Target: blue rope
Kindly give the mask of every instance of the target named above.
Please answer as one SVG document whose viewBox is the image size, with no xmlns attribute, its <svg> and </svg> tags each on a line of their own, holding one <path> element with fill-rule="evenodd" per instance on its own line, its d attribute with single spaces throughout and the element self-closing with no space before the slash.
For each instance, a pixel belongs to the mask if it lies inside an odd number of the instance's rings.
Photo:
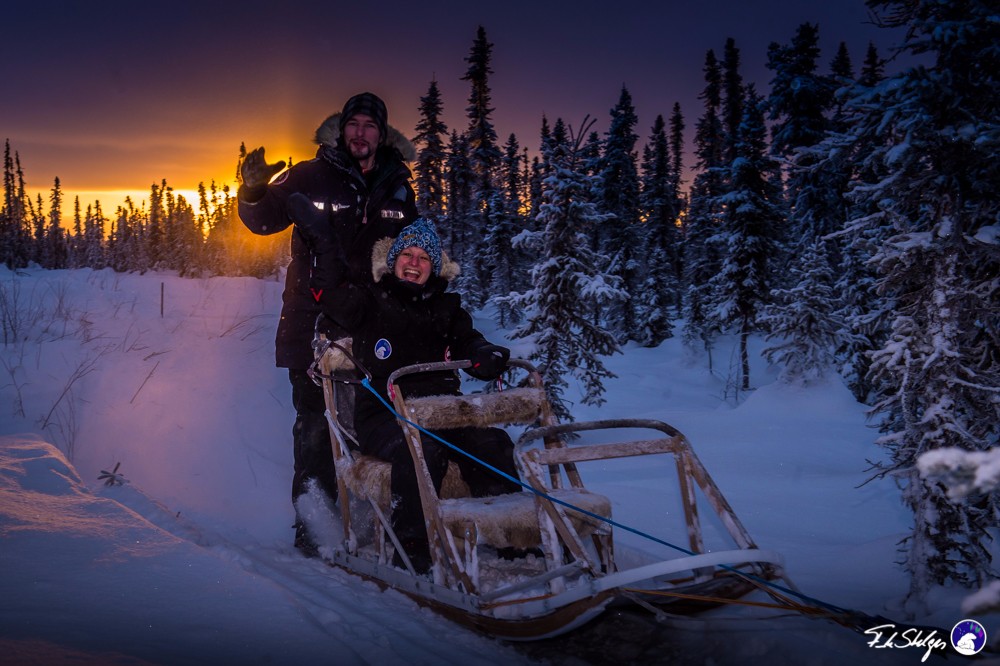
<svg viewBox="0 0 1000 666">
<path fill-rule="evenodd" d="M 592 518 L 691 556 L 697 555 L 697 553 L 637 529 L 551 496 L 535 488 L 491 465 L 399 414 L 389 402 L 372 387 L 369 379 L 365 378 L 360 383 L 370 392 L 398 419 L 412 426 L 421 432 L 506 479 L 553 503 L 558 504 Z M 856 612 L 846 610 L 806 595 L 750 573 L 722 564 L 720 568 L 797 597 L 833 612 L 855 615 Z"/>
</svg>

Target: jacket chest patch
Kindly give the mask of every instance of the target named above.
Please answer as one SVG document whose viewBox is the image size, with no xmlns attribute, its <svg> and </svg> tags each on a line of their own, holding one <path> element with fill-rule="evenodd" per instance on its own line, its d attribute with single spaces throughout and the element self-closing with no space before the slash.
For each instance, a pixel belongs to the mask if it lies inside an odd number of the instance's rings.
<svg viewBox="0 0 1000 666">
<path fill-rule="evenodd" d="M 392 353 L 392 347 L 390 342 L 386 338 L 381 338 L 375 343 L 374 352 L 377 359 L 384 360 L 390 357 Z"/>
<path fill-rule="evenodd" d="M 314 200 L 312 202 L 315 208 L 321 211 L 329 210 L 330 212 L 335 213 L 339 211 L 350 207 L 350 204 L 342 204 L 332 201 L 327 202 L 322 200 L 318 201 Z"/>
<path fill-rule="evenodd" d="M 383 209 L 381 212 L 381 217 L 384 219 L 394 219 L 401 220 L 404 218 L 404 214 L 402 211 L 390 210 Z"/>
</svg>

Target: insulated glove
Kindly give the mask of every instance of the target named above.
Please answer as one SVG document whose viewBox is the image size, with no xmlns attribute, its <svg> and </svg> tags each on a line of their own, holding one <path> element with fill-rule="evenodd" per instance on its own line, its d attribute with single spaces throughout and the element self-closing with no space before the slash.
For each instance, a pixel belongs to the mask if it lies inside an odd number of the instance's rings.
<svg viewBox="0 0 1000 666">
<path fill-rule="evenodd" d="M 252 151 L 245 157 L 241 167 L 241 175 L 243 184 L 248 188 L 256 188 L 268 184 L 271 178 L 285 167 L 285 162 L 281 161 L 270 165 L 265 162 L 264 147 L 258 147 Z"/>
<path fill-rule="evenodd" d="M 470 356 L 471 366 L 465 371 L 475 378 L 488 381 L 498 378 L 506 368 L 510 355 L 510 350 L 502 346 L 487 344 L 476 349 Z"/>
</svg>

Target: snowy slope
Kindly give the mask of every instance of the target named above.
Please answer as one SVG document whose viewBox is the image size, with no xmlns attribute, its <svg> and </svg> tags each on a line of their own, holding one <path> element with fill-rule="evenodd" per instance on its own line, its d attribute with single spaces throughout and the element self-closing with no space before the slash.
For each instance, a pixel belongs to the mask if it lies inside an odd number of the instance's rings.
<svg viewBox="0 0 1000 666">
<path fill-rule="evenodd" d="M 316 663 L 575 663 L 647 663 L 916 663 L 924 654 L 920 647 L 877 649 L 862 635 L 823 621 L 770 618 L 775 613 L 739 608 L 679 627 L 640 625 L 642 633 L 615 636 L 616 624 L 584 629 L 575 644 L 512 646 L 460 629 L 402 596 L 300 556 L 291 546 L 291 405 L 285 372 L 273 367 L 272 342 L 280 300 L 280 282 L 230 278 L 187 280 L 170 275 L 120 275 L 107 271 L 25 271 L 15 275 L 0 268 L 8 335 L 0 353 L 0 648 L 17 663 L 221 664 Z M 804 593 L 831 604 L 898 619 L 907 579 L 893 562 L 909 521 L 891 481 L 866 482 L 866 460 L 879 456 L 863 410 L 837 380 L 804 391 L 773 383 L 774 374 L 759 360 L 752 371 L 756 390 L 739 402 L 725 397 L 726 371 L 708 374 L 705 359 L 691 359 L 673 338 L 656 349 L 630 347 L 607 362 L 618 378 L 609 382 L 606 406 L 575 408 L 578 419 L 630 416 L 662 419 L 683 430 L 758 545 L 785 555 L 789 576 Z M 582 470 L 593 484 L 624 491 L 615 516 L 632 515 L 636 527 L 652 530 L 670 505 L 658 486 L 662 468 L 635 463 Z M 938 590 L 922 622 L 949 629 L 958 619 L 962 591 Z M 97 477 L 118 464 L 127 484 L 106 488 Z M 727 368 L 731 344 L 717 347 L 715 367 Z M 479 321 L 487 336 L 503 340 L 487 318 Z M 526 351 L 524 341 L 509 341 L 516 353 Z"/>
</svg>

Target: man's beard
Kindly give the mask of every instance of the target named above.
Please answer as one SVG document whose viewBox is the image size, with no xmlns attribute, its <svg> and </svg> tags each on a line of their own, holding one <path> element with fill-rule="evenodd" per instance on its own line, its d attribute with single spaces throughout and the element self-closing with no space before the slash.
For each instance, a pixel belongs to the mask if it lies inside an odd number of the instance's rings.
<svg viewBox="0 0 1000 666">
<path fill-rule="evenodd" d="M 374 148 L 365 143 L 351 143 L 349 147 L 352 157 L 358 160 L 363 160 L 371 157 L 374 152 Z"/>
</svg>

